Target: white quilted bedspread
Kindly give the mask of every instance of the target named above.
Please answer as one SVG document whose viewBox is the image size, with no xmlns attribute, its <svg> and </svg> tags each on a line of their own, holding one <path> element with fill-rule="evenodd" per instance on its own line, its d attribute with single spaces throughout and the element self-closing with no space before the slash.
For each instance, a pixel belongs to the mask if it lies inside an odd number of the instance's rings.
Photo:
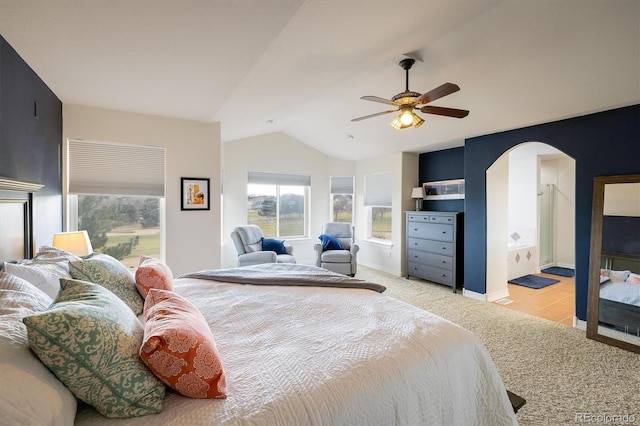
<svg viewBox="0 0 640 426">
<path fill-rule="evenodd" d="M 228 397 L 224 400 L 206 400 L 190 399 L 168 392 L 161 414 L 126 420 L 126 424 L 211 425 L 513 425 L 517 423 L 502 382 L 485 348 L 474 335 L 451 322 L 399 301 L 369 290 L 302 287 L 254 286 L 183 278 L 176 280 L 176 291 L 189 299 L 203 312 L 211 327 L 226 374 Z M 121 422 L 102 417 L 90 408 L 83 408 L 77 415 L 75 424 L 92 425 Z"/>
</svg>

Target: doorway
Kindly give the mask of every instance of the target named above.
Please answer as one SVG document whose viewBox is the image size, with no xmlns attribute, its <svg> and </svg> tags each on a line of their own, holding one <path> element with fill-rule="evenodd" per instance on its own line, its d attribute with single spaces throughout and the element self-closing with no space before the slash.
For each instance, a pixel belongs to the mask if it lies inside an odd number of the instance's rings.
<svg viewBox="0 0 640 426">
<path fill-rule="evenodd" d="M 549 319 L 548 311 L 565 310 L 553 314 L 554 318 L 563 318 L 560 322 L 567 323 L 566 316 L 575 317 L 575 293 L 573 277 L 561 277 L 541 273 L 542 269 L 552 266 L 573 269 L 575 265 L 575 160 L 555 148 L 541 142 L 525 142 L 507 151 L 486 171 L 487 185 L 487 299 L 513 309 Z M 509 284 L 509 280 L 529 274 L 559 279 L 557 283 L 543 289 L 531 289 Z"/>
</svg>

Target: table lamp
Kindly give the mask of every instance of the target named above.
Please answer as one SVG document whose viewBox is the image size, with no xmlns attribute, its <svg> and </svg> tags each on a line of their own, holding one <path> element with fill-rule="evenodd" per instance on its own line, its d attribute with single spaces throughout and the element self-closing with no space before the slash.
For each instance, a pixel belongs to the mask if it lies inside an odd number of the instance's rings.
<svg viewBox="0 0 640 426">
<path fill-rule="evenodd" d="M 85 256 L 93 252 L 93 250 L 87 231 L 83 230 L 84 231 L 63 232 L 54 234 L 52 246 L 69 252 L 78 256 Z"/>
<path fill-rule="evenodd" d="M 424 194 L 424 188 L 422 187 L 416 187 L 412 189 L 412 191 L 411 198 L 416 199 L 416 211 L 420 211 L 421 209 L 421 201 L 423 200 Z"/>
</svg>

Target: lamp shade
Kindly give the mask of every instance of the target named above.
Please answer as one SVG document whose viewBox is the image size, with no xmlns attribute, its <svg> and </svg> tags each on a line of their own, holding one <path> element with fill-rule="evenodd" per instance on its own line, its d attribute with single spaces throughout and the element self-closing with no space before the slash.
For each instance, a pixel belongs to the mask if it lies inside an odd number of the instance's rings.
<svg viewBox="0 0 640 426">
<path fill-rule="evenodd" d="M 87 231 L 64 232 L 54 234 L 52 246 L 69 252 L 79 256 L 85 256 L 93 252 L 93 250 Z"/>
<path fill-rule="evenodd" d="M 412 198 L 416 199 L 420 199 L 424 198 L 424 191 L 423 187 L 416 187 L 412 189 L 411 199 Z"/>
</svg>

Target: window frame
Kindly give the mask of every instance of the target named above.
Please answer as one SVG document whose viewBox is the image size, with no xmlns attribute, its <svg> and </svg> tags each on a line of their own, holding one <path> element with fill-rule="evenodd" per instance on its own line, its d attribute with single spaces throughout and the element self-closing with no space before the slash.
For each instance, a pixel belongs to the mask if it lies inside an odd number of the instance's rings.
<svg viewBox="0 0 640 426">
<path fill-rule="evenodd" d="M 115 143 L 117 142 L 88 141 L 69 138 L 64 141 L 63 146 L 64 153 L 63 170 L 64 176 L 63 193 L 66 230 L 73 231 L 79 231 L 79 208 L 78 195 L 90 195 L 110 197 L 131 197 L 154 198 L 158 199 L 159 229 L 159 254 L 160 260 L 165 261 L 166 255 L 166 197 L 165 189 L 166 173 L 166 148 L 157 146 Z M 102 170 L 113 165 L 115 171 L 111 173 L 117 178 L 111 184 L 108 180 L 87 181 L 86 178 L 79 182 L 83 184 L 89 183 L 89 187 L 81 185 L 79 191 L 70 191 L 72 174 L 79 170 L 84 170 L 84 177 L 91 168 L 92 161 L 97 162 Z M 118 167 L 125 172 L 129 171 L 133 174 L 127 177 L 123 185 L 122 173 L 117 171 Z M 94 145 L 99 155 L 84 150 L 89 145 Z M 78 157 L 73 157 L 71 151 L 75 149 L 82 154 Z M 153 170 L 153 176 L 149 178 L 146 170 Z M 137 181 L 136 173 L 144 175 Z M 138 185 L 129 185 L 126 180 L 136 183 Z M 137 164 L 141 165 L 137 170 L 133 170 Z M 79 166 L 73 171 L 75 163 Z M 122 159 L 123 154 L 127 159 Z"/>
<path fill-rule="evenodd" d="M 335 197 L 338 196 L 351 196 L 351 221 L 346 223 L 350 223 L 354 226 L 355 214 L 354 202 L 355 196 L 355 176 L 330 176 L 330 201 L 329 212 L 331 220 L 335 221 L 334 217 Z M 350 184 L 347 182 L 347 178 L 351 180 Z"/>
<path fill-rule="evenodd" d="M 385 244 L 391 244 L 393 240 L 393 220 L 392 197 L 392 191 L 391 187 L 392 181 L 392 176 L 391 172 L 379 172 L 381 173 L 364 174 L 364 205 L 367 210 L 367 239 L 373 242 Z M 382 208 L 389 209 L 390 220 L 389 238 L 374 237 L 374 226 L 373 222 L 374 218 L 374 208 Z"/>
<path fill-rule="evenodd" d="M 309 238 L 310 232 L 310 217 L 311 213 L 310 204 L 311 193 L 310 176 L 300 175 L 292 175 L 276 173 L 260 172 L 249 171 L 247 185 L 247 223 L 252 224 L 249 215 L 252 209 L 249 208 L 249 197 L 251 193 L 250 189 L 251 185 L 255 185 L 268 186 L 274 188 L 276 206 L 275 207 L 275 235 L 271 235 L 261 227 L 264 234 L 269 237 L 292 240 L 303 239 Z M 282 235 L 281 216 L 281 200 L 283 187 L 298 187 L 303 189 L 303 233 L 298 235 Z M 253 223 L 259 226 L 261 224 Z"/>
</svg>

